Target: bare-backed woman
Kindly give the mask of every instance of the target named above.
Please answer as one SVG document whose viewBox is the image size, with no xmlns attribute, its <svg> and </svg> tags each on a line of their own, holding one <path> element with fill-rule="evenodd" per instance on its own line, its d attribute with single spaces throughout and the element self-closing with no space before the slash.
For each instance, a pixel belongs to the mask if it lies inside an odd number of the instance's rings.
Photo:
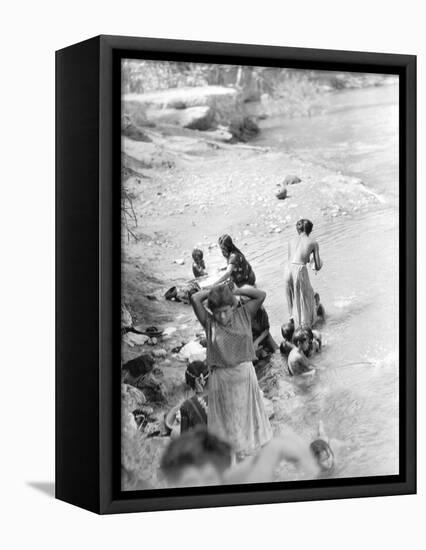
<svg viewBox="0 0 426 550">
<path fill-rule="evenodd" d="M 290 319 L 294 321 L 295 327 L 301 327 L 312 328 L 316 320 L 316 308 L 315 294 L 309 279 L 307 265 L 313 259 L 315 272 L 322 268 L 322 262 L 320 258 L 318 242 L 310 236 L 314 225 L 310 220 L 304 219 L 300 219 L 296 224 L 296 228 L 299 238 L 288 246 L 288 266 L 286 276 L 286 294 Z"/>
</svg>

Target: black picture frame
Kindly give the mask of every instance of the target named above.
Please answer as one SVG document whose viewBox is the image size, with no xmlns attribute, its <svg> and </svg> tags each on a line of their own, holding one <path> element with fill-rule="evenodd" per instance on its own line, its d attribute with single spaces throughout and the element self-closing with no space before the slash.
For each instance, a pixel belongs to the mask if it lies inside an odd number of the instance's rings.
<svg viewBox="0 0 426 550">
<path fill-rule="evenodd" d="M 406 494 L 416 493 L 416 56 L 406 55 L 324 50 L 109 36 L 99 36 L 56 52 L 56 498 L 101 514 L 158 510 Z M 323 480 L 201 488 L 165 489 L 130 492 L 120 492 L 120 381 L 120 261 L 120 61 L 122 57 L 306 68 L 397 74 L 399 78 L 400 108 L 400 367 L 400 474 L 394 476 Z"/>
</svg>

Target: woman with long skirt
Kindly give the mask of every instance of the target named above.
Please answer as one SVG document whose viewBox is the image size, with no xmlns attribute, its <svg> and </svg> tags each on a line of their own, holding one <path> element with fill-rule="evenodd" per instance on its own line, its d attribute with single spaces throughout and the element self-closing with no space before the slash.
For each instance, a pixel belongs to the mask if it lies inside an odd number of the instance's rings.
<svg viewBox="0 0 426 550">
<path fill-rule="evenodd" d="M 208 429 L 232 445 L 238 458 L 254 453 L 272 438 L 272 431 L 265 408 L 252 361 L 256 358 L 252 337 L 251 321 L 266 297 L 265 292 L 250 286 L 236 287 L 231 283 L 227 285 L 216 286 L 209 290 L 202 290 L 192 296 L 192 303 L 195 314 L 205 330 L 207 343 L 207 361 L 210 371 L 208 391 L 209 410 L 208 415 Z M 245 296 L 250 299 L 243 305 L 238 305 L 235 295 Z M 207 308 L 203 305 L 207 299 Z"/>
<path fill-rule="evenodd" d="M 286 294 L 290 318 L 294 323 L 296 328 L 300 327 L 311 328 L 316 321 L 316 309 L 315 294 L 309 279 L 307 267 L 312 257 L 316 271 L 320 270 L 323 265 L 319 253 L 319 246 L 315 239 L 310 236 L 313 228 L 312 221 L 305 219 L 300 219 L 296 224 L 296 229 L 299 236 L 298 240 L 294 243 L 293 248 L 289 243 L 288 254 L 288 259 L 289 263 L 286 275 Z"/>
</svg>

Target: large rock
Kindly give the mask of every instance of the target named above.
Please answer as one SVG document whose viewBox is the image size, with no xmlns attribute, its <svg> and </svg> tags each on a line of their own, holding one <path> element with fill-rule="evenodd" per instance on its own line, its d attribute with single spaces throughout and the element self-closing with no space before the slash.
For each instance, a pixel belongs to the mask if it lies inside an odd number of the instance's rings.
<svg viewBox="0 0 426 550">
<path fill-rule="evenodd" d="M 203 131 L 221 126 L 227 127 L 235 139 L 246 141 L 258 133 L 259 129 L 252 119 L 247 117 L 242 94 L 233 88 L 221 86 L 202 86 L 204 87 L 177 88 L 144 94 L 125 94 L 122 99 L 122 108 L 125 118 L 137 126 L 142 126 L 144 120 L 154 124 L 171 124 Z M 138 123 L 139 118 L 143 122 Z"/>
<path fill-rule="evenodd" d="M 214 108 L 223 107 L 234 107 L 240 100 L 239 95 L 237 90 L 233 88 L 220 86 L 203 86 L 201 87 L 185 87 L 175 88 L 142 94 L 125 94 L 122 99 L 124 103 L 124 113 L 128 114 L 132 112 L 134 108 L 138 108 L 144 111 L 149 107 L 154 107 L 158 109 L 185 109 L 197 106 L 209 106 Z"/>
<path fill-rule="evenodd" d="M 154 367 L 154 360 L 150 354 L 143 354 L 130 360 L 123 364 L 122 369 L 128 373 L 130 378 L 137 378 L 142 375 L 144 375 L 152 371 Z"/>
<path fill-rule="evenodd" d="M 130 123 L 122 127 L 122 135 L 136 141 L 148 142 L 152 141 L 150 137 L 139 127 L 131 123 Z"/>
<path fill-rule="evenodd" d="M 180 123 L 183 127 L 202 131 L 211 129 L 214 121 L 214 112 L 210 107 L 206 106 L 199 106 L 186 109 L 181 112 L 181 118 Z"/>
<path fill-rule="evenodd" d="M 185 109 L 155 109 L 149 108 L 147 111 L 147 115 L 149 119 L 157 124 L 164 124 L 178 126 L 184 128 L 199 130 L 203 131 L 211 129 L 214 122 L 214 111 L 208 106 L 198 106 Z"/>
<path fill-rule="evenodd" d="M 138 409 L 146 403 L 146 398 L 143 392 L 139 389 L 131 385 L 122 383 L 121 386 L 121 392 L 122 410 L 127 412 L 131 412 Z"/>
<path fill-rule="evenodd" d="M 124 330 L 131 328 L 133 325 L 133 320 L 131 315 L 128 309 L 125 304 L 121 304 L 121 329 Z"/>
<path fill-rule="evenodd" d="M 235 140 L 244 142 L 248 141 L 257 135 L 260 131 L 258 126 L 254 120 L 251 117 L 238 115 L 232 118 L 231 122 L 229 126 L 229 131 L 232 135 Z"/>
<path fill-rule="evenodd" d="M 137 386 L 143 393 L 147 400 L 147 401 L 157 403 L 162 403 L 166 402 L 168 396 L 166 388 L 160 377 L 152 372 L 144 376 L 141 376 L 137 381 Z"/>
</svg>

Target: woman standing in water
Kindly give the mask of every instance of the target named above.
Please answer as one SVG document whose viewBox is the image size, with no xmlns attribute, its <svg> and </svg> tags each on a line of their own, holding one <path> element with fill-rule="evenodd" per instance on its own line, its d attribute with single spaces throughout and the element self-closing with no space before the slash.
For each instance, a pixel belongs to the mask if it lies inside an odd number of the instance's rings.
<svg viewBox="0 0 426 550">
<path fill-rule="evenodd" d="M 266 293 L 250 286 L 235 288 L 231 282 L 230 285 L 215 286 L 210 290 L 202 290 L 192 296 L 192 303 L 195 314 L 206 331 L 207 347 L 207 361 L 210 371 L 208 393 L 209 412 L 208 417 L 208 429 L 231 444 L 239 457 L 253 453 L 272 438 L 272 430 L 264 406 L 252 361 L 256 358 L 252 337 L 251 321 L 266 297 Z M 237 307 L 235 295 L 245 296 L 249 299 L 245 304 Z M 208 311 L 203 304 L 207 300 Z"/>
<path fill-rule="evenodd" d="M 289 264 L 286 276 L 286 294 L 290 318 L 294 321 L 296 328 L 301 326 L 311 328 L 316 320 L 316 309 L 315 294 L 310 282 L 307 267 L 312 257 L 314 261 L 315 271 L 321 270 L 322 262 L 320 258 L 318 244 L 310 235 L 313 228 L 313 224 L 310 220 L 304 219 L 300 219 L 296 224 L 296 229 L 299 235 L 298 240 L 291 246 L 289 242 L 288 253 L 288 258 Z"/>
<path fill-rule="evenodd" d="M 238 287 L 245 285 L 255 286 L 256 278 L 252 268 L 242 252 L 236 247 L 229 235 L 225 234 L 219 238 L 218 242 L 223 255 L 227 260 L 227 267 L 225 272 L 215 283 L 216 285 L 229 279 Z"/>
</svg>

